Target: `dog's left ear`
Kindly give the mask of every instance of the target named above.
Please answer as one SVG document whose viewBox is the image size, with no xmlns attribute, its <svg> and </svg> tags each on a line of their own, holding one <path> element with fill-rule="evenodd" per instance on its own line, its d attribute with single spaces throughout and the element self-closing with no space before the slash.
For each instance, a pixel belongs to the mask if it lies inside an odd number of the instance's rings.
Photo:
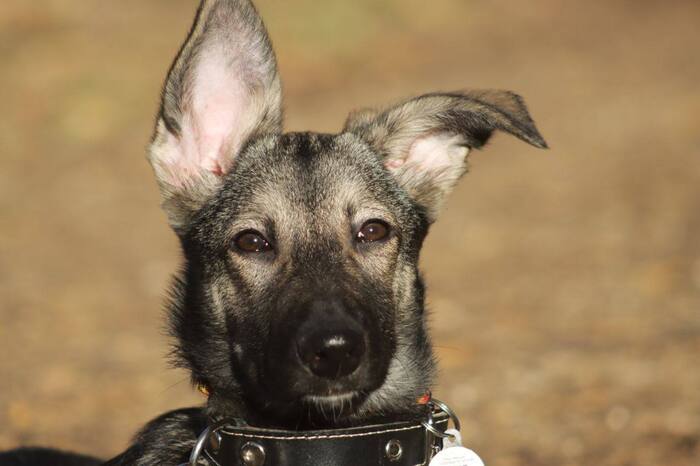
<svg viewBox="0 0 700 466">
<path fill-rule="evenodd" d="M 505 131 L 536 147 L 547 148 L 546 143 L 534 124 L 521 97 L 509 91 L 489 90 L 459 93 L 429 94 L 418 97 L 381 111 L 364 110 L 350 114 L 343 131 L 352 133 L 363 139 L 384 159 L 386 167 L 395 177 L 399 183 L 416 202 L 425 208 L 430 221 L 434 221 L 446 195 L 466 171 L 466 158 L 470 149 L 483 147 L 495 129 Z"/>
</svg>

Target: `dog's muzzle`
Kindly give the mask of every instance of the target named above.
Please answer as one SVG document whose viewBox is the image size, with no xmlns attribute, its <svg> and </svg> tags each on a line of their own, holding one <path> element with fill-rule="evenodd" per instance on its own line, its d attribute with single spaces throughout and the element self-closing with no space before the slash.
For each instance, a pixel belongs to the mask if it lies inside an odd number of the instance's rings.
<svg viewBox="0 0 700 466">
<path fill-rule="evenodd" d="M 230 419 L 211 424 L 200 436 L 191 453 L 189 462 L 180 466 L 329 466 L 362 466 L 366 465 L 389 466 L 419 466 L 428 465 L 433 456 L 443 448 L 443 439 L 452 434 L 445 434 L 450 418 L 458 431 L 461 425 L 453 411 L 444 403 L 434 399 L 428 402 L 425 419 L 411 422 L 395 422 L 342 429 L 333 429 L 309 431 L 295 431 L 257 428 L 245 425 L 240 419 Z"/>
</svg>

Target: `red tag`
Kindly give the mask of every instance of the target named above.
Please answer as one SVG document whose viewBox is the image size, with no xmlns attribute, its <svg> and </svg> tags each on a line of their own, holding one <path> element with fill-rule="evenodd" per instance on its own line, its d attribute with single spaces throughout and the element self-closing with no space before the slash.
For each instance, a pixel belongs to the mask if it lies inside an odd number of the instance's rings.
<svg viewBox="0 0 700 466">
<path fill-rule="evenodd" d="M 426 391 L 422 396 L 417 399 L 417 403 L 421 405 L 425 405 L 429 403 L 432 399 L 432 395 L 430 391 Z"/>
</svg>

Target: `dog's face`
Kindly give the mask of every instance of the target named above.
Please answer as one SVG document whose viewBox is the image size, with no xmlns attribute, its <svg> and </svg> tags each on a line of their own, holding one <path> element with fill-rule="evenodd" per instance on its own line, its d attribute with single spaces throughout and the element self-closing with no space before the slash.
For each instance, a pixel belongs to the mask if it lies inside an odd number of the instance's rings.
<svg viewBox="0 0 700 466">
<path fill-rule="evenodd" d="M 416 398 L 430 387 L 434 364 L 423 313 L 423 289 L 417 268 L 420 246 L 445 196 L 465 171 L 468 149 L 481 147 L 495 129 L 502 129 L 534 145 L 545 146 L 519 97 L 503 91 L 424 95 L 381 111 L 366 111 L 350 115 L 341 134 L 281 133 L 280 83 L 272 50 L 260 18 L 247 0 L 203 1 L 192 29 L 166 80 L 163 101 L 150 154 L 171 224 L 182 240 L 186 264 L 174 290 L 171 319 L 179 360 L 192 371 L 194 381 L 210 389 L 210 407 L 216 415 L 245 415 L 249 421 L 279 426 L 340 425 L 381 414 L 410 414 Z"/>
<path fill-rule="evenodd" d="M 191 277 L 186 278 L 203 307 L 184 309 L 179 334 L 187 331 L 186 327 L 202 328 L 183 355 L 189 359 L 196 355 L 207 359 L 201 363 L 205 372 L 216 366 L 219 370 L 203 379 L 215 392 L 235 382 L 249 401 L 295 423 L 317 408 L 330 416 L 350 415 L 372 393 L 383 387 L 399 346 L 413 349 L 400 364 L 413 385 L 410 394 L 426 390 L 432 365 L 423 329 L 416 263 L 418 250 L 428 225 L 424 214 L 400 189 L 365 142 L 350 133 L 339 136 L 300 133 L 264 136 L 250 144 L 239 156 L 231 171 L 223 178 L 220 190 L 198 211 L 184 242 Z M 209 354 L 202 353 L 206 340 L 219 342 Z M 196 324 L 188 316 L 202 312 Z M 218 326 L 205 332 L 201 324 Z"/>
</svg>

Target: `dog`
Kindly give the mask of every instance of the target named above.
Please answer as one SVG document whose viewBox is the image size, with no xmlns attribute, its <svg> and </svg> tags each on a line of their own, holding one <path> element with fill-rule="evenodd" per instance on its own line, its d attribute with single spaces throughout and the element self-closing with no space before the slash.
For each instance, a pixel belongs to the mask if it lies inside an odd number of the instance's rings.
<svg viewBox="0 0 700 466">
<path fill-rule="evenodd" d="M 352 112 L 340 133 L 282 132 L 282 88 L 271 43 L 261 19 L 249 0 L 202 0 L 190 32 L 167 75 L 148 157 L 154 170 L 169 223 L 181 242 L 185 262 L 173 285 L 168 306 L 176 363 L 190 371 L 193 383 L 208 393 L 207 406 L 169 412 L 148 423 L 127 450 L 103 465 L 183 464 L 208 419 L 238 417 L 255 426 L 297 430 L 344 427 L 418 416 L 415 399 L 431 388 L 435 365 L 426 323 L 423 281 L 417 268 L 421 246 L 448 193 L 467 170 L 467 153 L 484 146 L 495 130 L 504 131 L 538 148 L 547 148 L 521 98 L 512 92 L 491 90 L 424 94 L 384 108 Z M 58 457 L 56 452 L 33 450 L 30 462 L 1 464 L 101 464 L 98 460 Z"/>
</svg>

